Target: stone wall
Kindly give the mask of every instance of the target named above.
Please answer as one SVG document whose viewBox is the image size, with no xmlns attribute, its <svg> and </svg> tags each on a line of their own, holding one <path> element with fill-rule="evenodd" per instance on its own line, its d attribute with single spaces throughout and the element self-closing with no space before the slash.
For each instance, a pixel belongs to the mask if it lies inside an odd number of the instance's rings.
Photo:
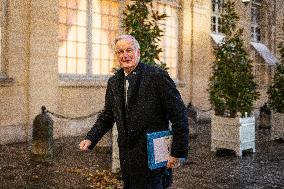
<svg viewBox="0 0 284 189">
<path fill-rule="evenodd" d="M 66 82 L 59 79 L 57 60 L 58 43 L 57 39 L 58 35 L 59 4 L 57 0 L 29 0 L 25 1 L 15 0 L 9 1 L 7 13 L 3 16 L 6 22 L 5 29 L 2 33 L 1 69 L 7 78 L 0 78 L 0 144 L 31 140 L 32 122 L 36 115 L 41 112 L 40 108 L 43 104 L 51 111 L 71 117 L 83 116 L 102 109 L 104 105 L 104 100 L 106 80 L 100 83 Z M 186 104 L 191 101 L 195 106 L 201 109 L 209 109 L 210 105 L 208 99 L 207 86 L 213 60 L 213 42 L 210 36 L 211 12 L 211 0 L 182 0 L 179 14 L 180 20 L 179 59 L 178 78 L 177 85 Z M 283 20 L 284 4 L 282 0 L 267 1 L 270 18 L 275 14 L 275 22 L 266 22 L 273 25 L 267 27 L 265 43 L 273 53 L 277 53 L 276 48 L 277 43 L 283 39 L 281 27 Z M 54 118 L 54 136 L 56 137 L 80 135 L 84 133 L 92 126 L 94 119 L 89 119 L 81 121 L 72 121 Z M 244 27 L 244 34 L 245 44 L 255 64 L 257 63 L 265 64 L 250 45 L 250 4 L 245 5 L 240 1 L 236 1 L 237 10 L 241 18 L 239 25 Z M 266 99 L 264 90 L 258 104 L 262 105 Z M 1 2 L 1 13 L 3 13 L 3 4 L 6 0 Z M 125 6 L 123 0 L 121 7 Z M 268 72 L 267 77 L 271 77 Z"/>
</svg>

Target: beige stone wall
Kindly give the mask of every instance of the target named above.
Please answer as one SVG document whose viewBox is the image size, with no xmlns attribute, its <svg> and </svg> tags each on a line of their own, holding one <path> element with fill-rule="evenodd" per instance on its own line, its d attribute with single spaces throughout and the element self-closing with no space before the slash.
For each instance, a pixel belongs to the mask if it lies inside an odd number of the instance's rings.
<svg viewBox="0 0 284 189">
<path fill-rule="evenodd" d="M 41 105 L 45 105 L 53 109 L 57 109 L 58 83 L 57 60 L 58 41 L 57 43 L 58 31 L 58 1 L 54 0 L 50 1 L 40 0 L 32 0 L 30 6 L 30 18 L 29 51 L 29 64 L 28 62 L 29 74 L 28 78 L 29 86 L 29 100 L 30 114 L 31 118 L 38 114 Z"/>
<path fill-rule="evenodd" d="M 14 82 L 9 83 L 5 86 L 0 88 L 1 99 L 0 102 L 1 106 L 0 113 L 0 134 L 5 138 L 1 137 L 1 143 L 8 141 L 26 140 L 30 139 L 32 121 L 36 115 L 40 112 L 41 105 L 46 105 L 55 109 L 57 105 L 58 86 L 57 75 L 57 48 L 58 8 L 57 1 L 32 0 L 24 1 L 17 0 L 13 1 L 9 1 L 8 13 L 5 17 L 7 20 L 7 33 L 5 53 L 5 57 L 6 73 L 8 77 L 12 78 Z M 14 133 L 5 133 L 13 127 L 17 128 Z"/>
<path fill-rule="evenodd" d="M 276 2 L 276 3 L 275 7 L 277 8 L 276 15 L 276 22 L 274 27 L 275 29 L 275 36 L 276 46 L 280 41 L 284 41 L 284 10 L 284 1 L 278 0 Z M 278 58 L 280 58 L 279 51 L 277 48 L 276 55 L 277 53 Z"/>
<path fill-rule="evenodd" d="M 192 37 L 193 35 L 191 47 L 192 55 L 191 62 L 192 60 L 190 71 L 190 84 L 191 82 L 190 88 L 191 100 L 194 105 L 200 108 L 205 109 L 209 107 L 207 89 L 209 76 L 211 72 L 211 66 L 210 68 L 211 60 L 211 55 L 212 45 L 210 36 L 211 30 L 210 32 L 211 18 L 211 0 L 204 0 L 202 1 L 196 0 L 193 1 L 192 10 L 193 21 L 192 28 Z"/>
<path fill-rule="evenodd" d="M 72 117 L 83 116 L 102 109 L 104 104 L 104 100 L 106 81 L 101 84 L 96 83 L 64 82 L 58 79 L 57 53 L 58 49 L 58 15 L 59 5 L 57 0 L 29 0 L 25 1 L 15 0 L 9 2 L 7 23 L 4 54 L 5 58 L 3 65 L 7 76 L 14 80 L 0 80 L 0 143 L 30 140 L 32 121 L 40 111 L 40 107 L 44 104 L 50 110 L 60 114 Z M 177 84 L 185 103 L 191 102 L 201 109 L 209 109 L 207 88 L 213 60 L 213 42 L 210 36 L 211 0 L 182 0 L 179 14 L 180 20 L 179 59 L 178 80 Z M 283 22 L 284 4 L 282 0 L 268 1 L 267 16 L 264 23 L 273 24 L 265 30 L 265 43 L 275 54 L 278 42 L 284 38 L 282 34 L 281 26 Z M 78 135 L 86 132 L 94 123 L 95 117 L 84 120 L 72 121 L 52 117 L 55 121 L 54 130 L 56 138 L 71 135 Z M 237 10 L 241 18 L 239 26 L 244 27 L 244 34 L 245 44 L 254 63 L 264 63 L 250 45 L 250 4 L 245 5 L 240 1 L 236 0 Z M 257 106 L 262 104 L 266 99 L 264 88 Z M 273 22 L 267 19 L 274 16 L 275 11 L 275 21 Z M 269 82 L 270 75 L 266 74 L 265 79 Z"/>
<path fill-rule="evenodd" d="M 179 24 L 180 32 L 181 37 L 179 41 L 180 46 L 179 51 L 179 61 L 178 78 L 180 82 L 178 85 L 178 88 L 182 96 L 184 103 L 187 104 L 192 100 L 191 97 L 191 74 L 190 69 L 192 66 L 191 62 L 192 52 L 191 46 L 192 40 L 192 0 L 183 0 L 181 6 L 182 7 L 179 17 L 180 15 L 180 20 Z"/>
<path fill-rule="evenodd" d="M 89 115 L 92 113 L 97 112 L 103 109 L 104 105 L 105 90 L 106 90 L 105 84 L 102 86 L 84 86 L 80 85 L 74 86 L 62 85 L 59 87 L 58 104 L 58 110 L 53 110 L 62 115 L 70 117 L 77 117 Z M 87 132 L 94 123 L 97 117 L 93 116 L 87 119 L 75 120 L 57 119 L 53 117 L 56 121 L 55 127 L 55 137 L 59 137 L 71 135 L 72 136 L 82 134 Z"/>
<path fill-rule="evenodd" d="M 5 68 L 5 74 L 14 79 L 14 84 L 10 83 L 5 86 L 0 87 L 0 130 L 1 138 L 0 143 L 5 140 L 10 141 L 16 140 L 16 141 L 24 139 L 24 135 L 26 132 L 25 125 L 27 116 L 27 112 L 26 107 L 27 107 L 26 92 L 26 82 L 25 78 L 26 74 L 25 69 L 25 64 L 27 60 L 26 30 L 27 22 L 26 23 L 27 13 L 26 11 L 27 7 L 27 3 L 20 1 L 14 1 L 13 3 L 9 3 L 7 13 L 4 17 L 6 24 L 4 32 L 6 33 L 5 38 L 1 39 L 4 44 L 1 46 L 5 48 L 2 52 L 4 57 L 2 64 Z M 14 137 L 12 132 L 6 132 L 5 128 L 9 126 L 15 126 L 15 131 L 22 135 L 18 137 Z"/>
<path fill-rule="evenodd" d="M 281 40 L 280 34 L 282 33 L 281 28 L 281 21 L 283 24 L 283 8 L 284 6 L 283 1 L 279 0 L 271 1 L 264 0 L 262 9 L 261 26 L 262 28 L 261 33 L 262 37 L 261 42 L 267 46 L 271 53 L 279 59 L 278 45 Z M 263 105 L 268 99 L 267 90 L 272 81 L 273 74 L 275 67 L 268 64 L 263 60 L 255 50 L 251 46 L 250 51 L 251 57 L 253 61 L 254 68 L 254 72 L 256 76 L 258 85 L 259 85 L 258 89 L 260 93 L 260 98 L 256 102 L 255 107 L 259 107 Z"/>
</svg>

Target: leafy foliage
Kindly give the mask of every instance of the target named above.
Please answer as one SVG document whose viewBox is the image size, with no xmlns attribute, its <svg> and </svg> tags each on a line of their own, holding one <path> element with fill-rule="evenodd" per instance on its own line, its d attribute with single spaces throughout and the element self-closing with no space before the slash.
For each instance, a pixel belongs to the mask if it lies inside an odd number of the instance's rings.
<svg viewBox="0 0 284 189">
<path fill-rule="evenodd" d="M 275 111 L 279 113 L 284 113 L 284 42 L 281 42 L 279 46 L 279 51 L 281 56 L 280 63 L 277 65 L 275 73 L 272 84 L 269 88 L 268 90 L 268 94 L 269 98 L 268 102 L 271 108 Z M 283 26 L 283 35 L 284 33 L 284 24 Z"/>
<path fill-rule="evenodd" d="M 254 80 L 254 76 L 252 73 L 252 61 L 248 59 L 248 55 L 244 47 L 244 42 L 242 38 L 243 29 L 236 30 L 236 25 L 239 18 L 235 11 L 234 4 L 230 0 L 227 3 L 223 5 L 223 11 L 221 15 L 221 31 L 225 36 L 224 41 L 214 50 L 215 60 L 212 67 L 214 74 L 210 77 L 209 86 L 209 99 L 214 108 L 216 115 L 224 115 L 227 113 L 229 117 L 236 117 L 239 111 L 243 116 L 246 112 L 251 113 L 253 106 L 253 102 L 258 98 L 259 94 L 256 90 L 257 86 Z"/>
<path fill-rule="evenodd" d="M 141 61 L 147 64 L 152 64 L 157 65 L 166 70 L 166 63 L 161 62 L 159 59 L 159 54 L 163 50 L 159 47 L 159 43 L 163 35 L 163 31 L 160 26 L 161 21 L 167 17 L 166 14 L 161 14 L 157 11 L 153 11 L 153 5 L 152 0 L 131 0 L 129 5 L 127 5 L 126 9 L 123 13 L 123 17 L 122 26 L 128 34 L 132 35 L 136 38 L 140 45 Z"/>
</svg>

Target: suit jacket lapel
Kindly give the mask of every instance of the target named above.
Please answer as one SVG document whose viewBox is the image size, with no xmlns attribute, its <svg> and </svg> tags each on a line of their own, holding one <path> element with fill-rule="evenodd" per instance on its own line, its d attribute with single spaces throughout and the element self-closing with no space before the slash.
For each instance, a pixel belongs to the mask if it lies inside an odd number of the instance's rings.
<svg viewBox="0 0 284 189">
<path fill-rule="evenodd" d="M 117 108 L 122 117 L 125 115 L 123 115 L 124 109 L 124 79 L 124 75 L 123 68 L 116 73 L 114 82 L 113 84 L 114 88 L 113 92 L 114 92 L 115 99 L 115 103 L 117 106 Z"/>
<path fill-rule="evenodd" d="M 129 77 L 129 81 L 128 96 L 128 107 L 129 107 L 134 104 L 134 103 L 137 99 L 137 96 L 140 84 L 141 76 L 143 65 L 142 63 L 139 63 L 135 70 L 127 77 Z"/>
</svg>

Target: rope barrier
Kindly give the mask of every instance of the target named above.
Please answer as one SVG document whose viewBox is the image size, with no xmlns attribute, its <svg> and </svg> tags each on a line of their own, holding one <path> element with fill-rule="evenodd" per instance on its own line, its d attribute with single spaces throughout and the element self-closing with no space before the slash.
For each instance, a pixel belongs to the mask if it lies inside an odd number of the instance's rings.
<svg viewBox="0 0 284 189">
<path fill-rule="evenodd" d="M 99 110 L 101 111 L 91 113 L 85 116 L 73 117 L 63 115 L 47 110 L 45 106 L 42 106 L 42 111 L 50 114 L 54 116 L 55 117 L 62 119 L 75 120 L 80 120 L 85 119 L 96 116 L 102 113 L 103 110 Z M 194 109 L 200 112 L 208 112 L 212 110 L 214 108 L 210 107 L 209 109 L 202 109 L 195 106 L 191 106 L 190 108 Z M 254 108 L 254 110 L 258 110 L 262 108 L 260 107 L 256 107 L 258 108 Z"/>
<path fill-rule="evenodd" d="M 80 120 L 85 119 L 96 116 L 102 113 L 103 110 L 96 112 L 91 113 L 85 116 L 73 117 L 63 115 L 47 110 L 45 106 L 42 106 L 42 112 L 45 112 L 50 114 L 54 116 L 55 117 L 62 119 L 75 120 Z"/>
</svg>

